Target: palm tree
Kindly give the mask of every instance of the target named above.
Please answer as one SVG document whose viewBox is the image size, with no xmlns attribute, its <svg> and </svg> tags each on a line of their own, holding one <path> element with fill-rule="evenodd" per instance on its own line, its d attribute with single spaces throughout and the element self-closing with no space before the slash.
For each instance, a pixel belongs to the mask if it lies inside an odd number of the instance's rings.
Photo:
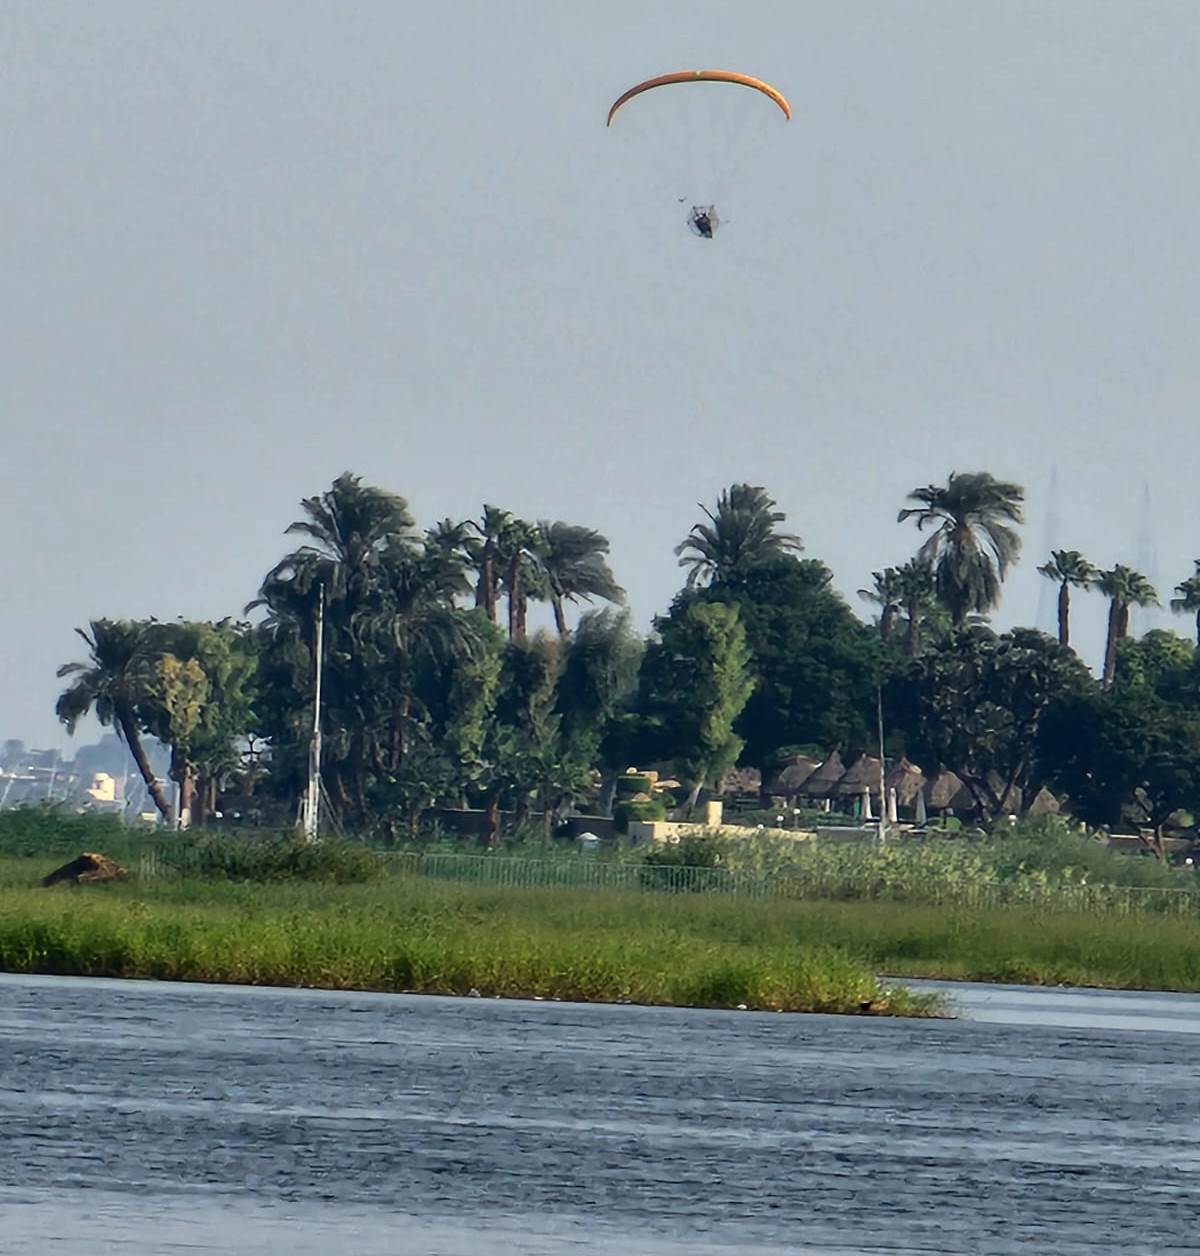
<svg viewBox="0 0 1200 1256">
<path fill-rule="evenodd" d="M 895 570 L 897 590 L 906 619 L 905 653 L 908 658 L 916 658 L 921 651 L 922 625 L 932 612 L 944 615 L 937 603 L 934 575 L 928 564 L 914 557 Z"/>
<path fill-rule="evenodd" d="M 559 521 L 551 522 L 542 519 L 538 523 L 535 544 L 536 558 L 545 576 L 559 637 L 564 639 L 568 635 L 564 607 L 565 602 L 591 601 L 597 596 L 616 605 L 624 602 L 624 591 L 617 583 L 605 558 L 610 549 L 608 539 L 592 529 Z"/>
<path fill-rule="evenodd" d="M 475 605 L 483 610 L 491 623 L 496 624 L 499 591 L 502 574 L 498 551 L 505 533 L 512 522 L 512 515 L 503 509 L 485 504 L 480 521 L 471 520 L 468 525 L 475 535 L 467 547 L 470 560 L 476 571 Z"/>
<path fill-rule="evenodd" d="M 323 494 L 302 500 L 304 515 L 285 530 L 308 538 L 308 542 L 283 557 L 264 579 L 258 599 L 247 607 L 266 606 L 269 612 L 264 629 L 271 635 L 298 640 L 311 655 L 319 592 L 325 592 L 324 706 L 328 771 L 336 800 L 343 809 L 353 805 L 364 817 L 371 758 L 376 758 L 381 722 L 393 707 L 391 695 L 378 684 L 380 654 L 373 635 L 386 608 L 395 568 L 419 562 L 423 549 L 405 498 L 362 482 L 347 471 Z"/>
<path fill-rule="evenodd" d="M 517 518 L 509 518 L 498 540 L 496 555 L 501 574 L 501 582 L 508 605 L 508 629 L 510 642 L 524 642 L 526 635 L 527 605 L 530 597 L 540 598 L 546 593 L 546 582 L 536 556 L 537 529 L 531 524 Z"/>
<path fill-rule="evenodd" d="M 886 643 L 890 640 L 895 618 L 904 606 L 904 594 L 899 569 L 890 566 L 881 572 L 872 572 L 874 587 L 870 589 L 858 589 L 858 595 L 863 599 L 874 603 L 880 608 L 879 625 L 880 639 Z"/>
<path fill-rule="evenodd" d="M 443 571 L 451 602 L 471 592 L 472 586 L 467 577 L 467 572 L 472 565 L 472 525 L 467 522 L 456 522 L 447 517 L 425 531 L 424 554 L 430 567 L 437 565 Z"/>
<path fill-rule="evenodd" d="M 374 574 L 385 552 L 397 548 L 415 550 L 418 542 L 412 517 L 404 498 L 380 488 L 362 485 L 360 478 L 344 472 L 325 493 L 302 500 L 305 517 L 290 524 L 285 533 L 304 535 L 311 541 L 285 556 L 269 574 L 264 585 L 278 580 L 295 581 L 298 589 L 305 590 L 317 582 L 324 584 L 328 601 L 349 600 L 352 604 L 368 596 Z"/>
<path fill-rule="evenodd" d="M 1113 682 L 1118 644 L 1128 633 L 1131 606 L 1144 607 L 1159 604 L 1157 592 L 1143 574 L 1117 563 L 1112 569 L 1100 572 L 1095 585 L 1110 601 L 1102 679 L 1103 686 L 1108 689 Z"/>
<path fill-rule="evenodd" d="M 1196 619 L 1197 649 L 1200 650 L 1200 558 L 1195 563 L 1195 573 L 1175 587 L 1175 591 L 1179 596 L 1171 599 L 1170 608 L 1177 613 L 1195 613 Z"/>
<path fill-rule="evenodd" d="M 689 568 L 687 583 L 689 588 L 701 582 L 717 583 L 760 563 L 799 552 L 804 548 L 798 535 L 777 532 L 775 525 L 784 521 L 787 515 L 775 509 L 776 504 L 763 487 L 734 483 L 720 495 L 715 512 L 700 504 L 708 522 L 694 524 L 687 537 L 674 548 L 681 566 Z"/>
<path fill-rule="evenodd" d="M 1038 568 L 1039 573 L 1059 584 L 1057 616 L 1058 620 L 1058 640 L 1061 645 L 1069 647 L 1070 590 L 1072 586 L 1083 589 L 1091 588 L 1096 582 L 1099 575 L 1098 569 L 1077 551 L 1069 550 L 1053 550 L 1049 561 Z"/>
<path fill-rule="evenodd" d="M 1010 565 L 1018 558 L 1021 541 L 1013 525 L 1023 522 L 1023 487 L 998 480 L 986 472 L 951 474 L 945 486 L 931 485 L 913 490 L 908 497 L 921 505 L 899 511 L 898 521 L 915 518 L 919 531 L 931 525 L 935 530 L 918 552 L 918 558 L 933 569 L 937 597 L 950 614 L 954 628 L 964 628 L 971 613 L 986 614 L 999 602 L 1002 583 Z"/>
<path fill-rule="evenodd" d="M 90 631 L 75 629 L 88 648 L 89 662 L 64 664 L 56 671 L 59 678 L 74 676 L 73 683 L 58 697 L 55 714 L 72 735 L 79 719 L 93 709 L 101 725 L 113 727 L 129 749 L 156 807 L 165 820 L 171 821 L 171 808 L 151 767 L 140 739 L 137 708 L 150 694 L 153 683 L 153 657 L 148 647 L 145 625 L 133 622 L 98 619 L 90 622 Z"/>
</svg>

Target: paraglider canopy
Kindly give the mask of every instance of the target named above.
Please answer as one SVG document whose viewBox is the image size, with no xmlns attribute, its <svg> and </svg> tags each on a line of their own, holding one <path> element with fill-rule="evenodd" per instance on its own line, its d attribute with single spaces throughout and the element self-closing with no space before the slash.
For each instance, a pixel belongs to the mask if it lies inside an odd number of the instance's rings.
<svg viewBox="0 0 1200 1256">
<path fill-rule="evenodd" d="M 611 105 L 606 124 L 611 126 L 614 116 L 627 101 L 646 91 L 675 84 L 702 82 L 729 83 L 744 86 L 762 93 L 775 103 L 789 121 L 792 115 L 790 104 L 781 92 L 763 80 L 732 71 L 698 69 L 670 73 L 651 78 L 628 89 Z"/>
</svg>

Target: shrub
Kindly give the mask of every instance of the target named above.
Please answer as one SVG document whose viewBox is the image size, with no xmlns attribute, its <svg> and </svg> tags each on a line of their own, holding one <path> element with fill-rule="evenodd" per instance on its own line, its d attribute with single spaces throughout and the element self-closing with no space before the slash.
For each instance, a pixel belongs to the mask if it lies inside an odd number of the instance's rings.
<svg viewBox="0 0 1200 1256">
<path fill-rule="evenodd" d="M 112 855 L 117 851 L 124 854 L 129 844 L 129 835 L 118 816 L 114 815 L 74 813 L 56 805 L 40 805 L 0 811 L 0 855 L 18 857 L 44 855 L 76 855 L 86 850 L 95 850 Z"/>
<path fill-rule="evenodd" d="M 261 839 L 237 839 L 203 836 L 197 839 L 164 845 L 159 853 L 160 864 L 192 875 L 237 881 L 270 882 L 297 880 L 342 883 L 374 881 L 382 877 L 386 866 L 376 853 L 356 843 L 332 840 L 310 843 L 295 835 L 280 835 Z"/>
<path fill-rule="evenodd" d="M 627 773 L 616 778 L 616 794 L 618 798 L 627 799 L 639 794 L 651 794 L 654 789 L 654 782 L 649 775 L 637 773 Z"/>
<path fill-rule="evenodd" d="M 666 819 L 666 807 L 661 797 L 642 800 L 633 799 L 618 801 L 613 808 L 613 819 L 618 830 L 625 831 L 630 821 L 658 821 Z"/>
</svg>

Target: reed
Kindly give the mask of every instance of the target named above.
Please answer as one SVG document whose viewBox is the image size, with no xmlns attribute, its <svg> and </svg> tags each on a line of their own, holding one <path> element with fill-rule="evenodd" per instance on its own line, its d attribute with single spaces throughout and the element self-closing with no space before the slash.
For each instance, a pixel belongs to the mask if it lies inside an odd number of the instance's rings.
<svg viewBox="0 0 1200 1256">
<path fill-rule="evenodd" d="M 188 881 L 137 886 L 0 890 L 0 968 L 7 971 L 394 991 L 792 1011 L 927 1015 L 940 1011 L 939 1001 L 884 987 L 866 963 L 805 929 L 783 927 L 782 918 L 761 919 L 763 906 L 728 900 L 697 914 L 678 898 L 571 891 L 505 891 L 397 878 L 381 885 L 271 884 Z"/>
</svg>

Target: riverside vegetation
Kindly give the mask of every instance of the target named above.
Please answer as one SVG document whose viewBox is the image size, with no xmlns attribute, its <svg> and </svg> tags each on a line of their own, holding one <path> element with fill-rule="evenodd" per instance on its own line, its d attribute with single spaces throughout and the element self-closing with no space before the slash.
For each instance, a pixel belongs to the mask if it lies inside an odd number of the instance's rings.
<svg viewBox="0 0 1200 1256">
<path fill-rule="evenodd" d="M 801 756 L 877 754 L 882 710 L 887 758 L 905 757 L 930 779 L 951 771 L 963 786 L 953 805 L 986 830 L 1049 788 L 1089 825 L 1157 829 L 1160 837 L 1195 835 L 1200 803 L 1200 666 L 1193 641 L 1165 630 L 1130 637 L 1131 608 L 1158 605 L 1158 593 L 1142 575 L 1119 564 L 1102 572 L 1076 551 L 1055 551 L 1040 572 L 1058 588 L 1058 638 L 1024 627 L 998 634 L 985 623 L 1020 552 L 1025 490 L 984 472 L 969 472 L 911 491 L 899 519 L 917 524 L 915 557 L 901 566 L 877 571 L 860 595 L 877 613 L 865 623 L 835 589 L 831 570 L 803 551 L 765 487 L 732 483 L 674 548 L 687 579 L 644 638 L 621 609 L 586 610 L 572 623 L 574 607 L 597 599 L 619 605 L 625 595 L 609 567 L 607 538 L 589 527 L 560 521 L 529 521 L 489 504 L 478 518 L 418 528 L 404 498 L 347 474 L 311 498 L 287 532 L 302 538 L 264 577 L 245 621 L 175 621 L 170 606 L 144 621 L 97 618 L 80 631 L 87 658 L 63 664 L 57 715 L 70 731 L 91 711 L 127 744 L 151 805 L 169 822 L 173 809 L 143 742 L 152 736 L 167 751 L 185 822 L 236 813 L 286 824 L 306 787 L 318 619 L 322 626 L 322 795 L 333 827 L 398 843 L 416 837 L 432 807 L 478 808 L 486 815 L 485 844 L 502 842 L 505 812 L 516 829 L 539 820 L 549 841 L 557 818 L 573 809 L 622 817 L 641 807 L 692 812 L 705 791 L 719 792 L 735 764 L 771 777 Z M 1071 623 L 1099 593 L 1108 605 L 1106 649 L 1099 678 L 1071 649 Z M 629 764 L 658 768 L 670 791 L 614 801 L 613 793 Z M 1199 567 L 1176 587 L 1171 609 L 1200 619 Z M 529 608 L 540 600 L 554 631 L 528 629 Z"/>
<path fill-rule="evenodd" d="M 293 838 L 192 840 L 188 874 L 79 890 L 32 888 L 63 854 L 119 837 L 135 871 L 142 843 L 104 822 L 16 816 L 0 824 L 0 970 L 423 992 L 793 1010 L 925 1014 L 941 1011 L 939 1003 L 890 988 L 876 974 L 1200 992 L 1200 924 L 1188 877 L 1149 859 L 1123 857 L 1051 820 L 1021 826 L 1007 838 L 885 847 L 816 847 L 777 840 L 723 842 L 703 837 L 664 853 L 623 852 L 650 871 L 668 857 L 760 875 L 767 883 L 809 874 L 803 898 L 752 898 L 729 892 L 667 893 L 643 890 L 525 889 L 445 882 L 404 871 L 405 858 L 340 841 L 307 846 Z M 960 892 L 980 880 L 992 886 L 1034 885 L 1064 894 L 993 909 L 970 904 Z M 1069 895 L 1104 882 L 1148 894 L 1141 910 L 1108 911 L 1102 898 L 1078 911 Z M 587 866 L 590 857 L 564 852 L 555 860 L 525 860 L 520 849 L 485 856 L 483 865 Z M 38 831 L 56 847 L 52 854 L 30 852 Z"/>
</svg>

